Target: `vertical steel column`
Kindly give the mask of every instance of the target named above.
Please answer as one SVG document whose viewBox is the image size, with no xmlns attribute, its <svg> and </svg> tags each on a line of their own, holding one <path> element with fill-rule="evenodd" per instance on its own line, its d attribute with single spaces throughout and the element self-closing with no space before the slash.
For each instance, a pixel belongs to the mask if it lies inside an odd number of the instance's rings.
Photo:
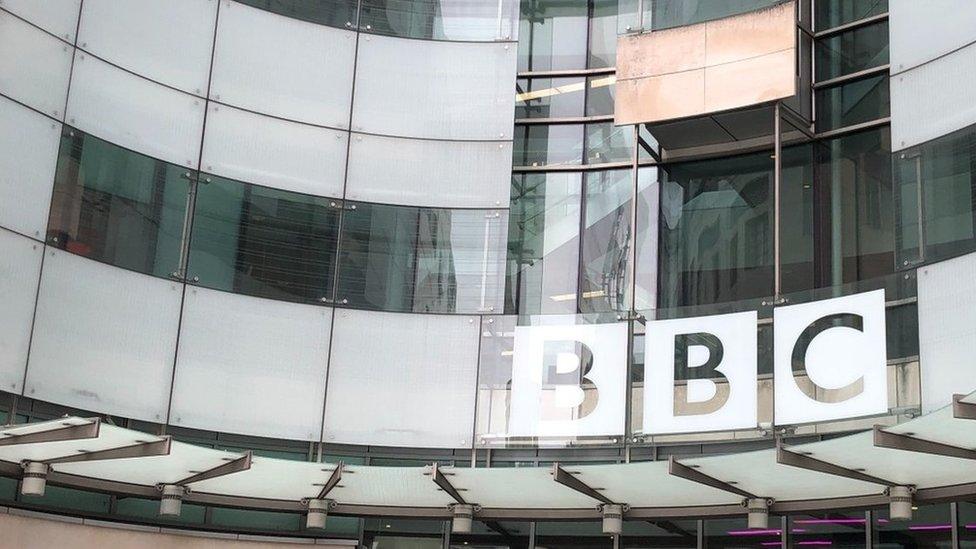
<svg viewBox="0 0 976 549">
<path fill-rule="evenodd" d="M 774 124 L 774 304 L 782 301 L 782 290 L 781 245 L 780 223 L 781 219 L 781 184 L 782 158 L 781 115 L 781 102 L 776 102 L 774 110 L 775 115 Z"/>
<path fill-rule="evenodd" d="M 697 549 L 705 549 L 705 534 L 704 530 L 705 526 L 705 521 L 700 519 L 697 522 Z"/>
<path fill-rule="evenodd" d="M 625 422 L 622 442 L 625 448 L 629 448 L 632 436 L 632 392 L 633 366 L 635 339 L 635 321 L 639 316 L 636 310 L 637 246 L 639 183 L 639 125 L 633 125 L 632 172 L 632 184 L 630 206 L 630 225 L 628 233 L 628 255 L 625 287 L 628 292 L 626 320 L 628 327 L 625 408 Z M 629 450 L 626 454 L 629 463 Z"/>
<path fill-rule="evenodd" d="M 874 535 L 873 528 L 874 530 L 873 519 L 873 511 L 867 510 L 865 513 L 865 548 L 870 549 L 873 547 Z"/>
<path fill-rule="evenodd" d="M 958 549 L 960 546 L 960 541 L 959 528 L 960 524 L 959 519 L 959 511 L 957 502 L 954 501 L 950 503 L 950 522 L 952 527 L 951 532 L 951 547 L 954 549 Z"/>
<path fill-rule="evenodd" d="M 789 529 L 789 518 L 786 514 L 781 517 L 781 547 L 785 548 L 792 547 L 792 536 Z"/>
<path fill-rule="evenodd" d="M 535 549 L 536 545 L 535 541 L 536 537 L 536 523 L 537 522 L 533 521 L 529 523 L 528 542 L 528 549 Z"/>
<path fill-rule="evenodd" d="M 925 228 L 924 223 L 925 219 L 924 212 L 924 195 L 922 187 L 922 178 L 921 155 L 919 151 L 910 156 L 914 158 L 915 166 L 917 210 L 918 238 L 918 255 L 917 262 L 922 263 L 925 259 Z"/>
</svg>

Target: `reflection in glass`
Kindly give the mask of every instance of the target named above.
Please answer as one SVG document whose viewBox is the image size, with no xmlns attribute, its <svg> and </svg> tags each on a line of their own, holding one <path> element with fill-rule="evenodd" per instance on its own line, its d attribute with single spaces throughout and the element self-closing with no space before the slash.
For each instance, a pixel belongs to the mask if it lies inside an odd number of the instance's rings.
<svg viewBox="0 0 976 549">
<path fill-rule="evenodd" d="M 586 68 L 587 58 L 588 2 L 582 1 L 567 2 L 563 0 L 522 0 L 519 36 L 518 61 L 518 71 L 535 71 L 581 69 Z"/>
<path fill-rule="evenodd" d="M 586 124 L 586 164 L 595 164 L 617 162 L 632 162 L 633 140 L 633 126 L 615 126 L 613 122 Z"/>
<path fill-rule="evenodd" d="M 769 516 L 769 529 L 749 529 L 745 518 L 709 519 L 704 521 L 704 547 L 708 549 L 738 549 L 748 547 L 776 547 L 781 545 L 781 529 L 779 517 Z"/>
<path fill-rule="evenodd" d="M 513 38 L 512 22 L 516 0 L 495 0 L 475 2 L 463 0 L 362 0 L 360 30 L 411 38 L 482 41 Z"/>
<path fill-rule="evenodd" d="M 817 125 L 819 131 L 834 129 L 888 117 L 890 112 L 889 83 L 887 73 L 817 90 L 816 95 Z"/>
<path fill-rule="evenodd" d="M 591 522 L 536 522 L 536 532 L 535 547 L 542 549 L 590 549 L 603 548 L 610 549 L 614 546 L 613 536 L 602 533 L 602 523 L 597 521 Z"/>
<path fill-rule="evenodd" d="M 526 314 L 575 313 L 577 309 L 577 270 L 579 254 L 579 235 L 582 177 L 580 173 L 562 173 L 536 174 L 514 174 L 510 215 L 508 254 L 508 278 L 505 313 Z"/>
<path fill-rule="evenodd" d="M 931 262 L 956 256 L 976 250 L 976 126 L 971 126 L 893 155 L 897 213 L 897 265 L 904 266 L 920 262 Z"/>
<path fill-rule="evenodd" d="M 590 0 L 591 6 L 591 12 L 589 18 L 589 37 L 588 68 L 595 68 L 614 67 L 616 63 L 617 29 L 617 20 L 618 0 Z"/>
<path fill-rule="evenodd" d="M 976 503 L 970 502 L 958 502 L 959 543 L 959 547 L 967 549 L 976 549 Z"/>
<path fill-rule="evenodd" d="M 607 75 L 605 76 L 588 77 L 587 82 L 586 107 L 586 116 L 610 116 L 614 114 L 615 104 L 615 93 L 616 75 Z"/>
<path fill-rule="evenodd" d="M 484 522 L 475 520 L 473 524 L 472 532 L 468 534 L 458 534 L 452 533 L 450 537 L 450 549 L 473 549 L 477 548 L 492 549 L 528 549 L 529 543 L 530 524 L 523 522 L 492 522 L 490 527 Z"/>
<path fill-rule="evenodd" d="M 863 549 L 866 541 L 866 520 L 864 511 L 860 512 L 808 514 L 793 515 L 789 517 L 789 525 L 793 543 L 801 545 L 819 545 L 828 546 L 840 549 Z"/>
<path fill-rule="evenodd" d="M 706 0 L 644 0 L 644 28 L 659 30 L 715 20 L 764 8 L 783 2 L 785 0 L 723 0 L 719 2 Z"/>
<path fill-rule="evenodd" d="M 204 181 L 198 187 L 188 266 L 188 276 L 198 278 L 201 286 L 280 300 L 313 303 L 326 302 L 332 295 L 339 213 L 334 200 L 248 184 L 206 175 Z"/>
<path fill-rule="evenodd" d="M 543 78 L 521 79 L 517 80 L 516 107 L 515 119 L 534 118 L 565 118 L 582 116 L 584 111 L 584 98 L 585 80 L 579 76 L 574 78 Z"/>
<path fill-rule="evenodd" d="M 583 152 L 583 125 L 577 124 L 532 124 L 534 125 L 515 125 L 513 152 L 513 165 L 518 166 L 542 166 L 577 165 L 581 163 Z"/>
<path fill-rule="evenodd" d="M 47 232 L 47 240 L 49 244 L 73 253 L 124 268 L 161 277 L 168 277 L 178 269 L 189 181 L 183 168 L 154 159 L 117 146 L 74 129 L 66 127 L 62 136 Z"/>
<path fill-rule="evenodd" d="M 335 27 L 345 28 L 354 26 L 356 21 L 357 0 L 237 0 L 244 4 L 288 17 Z"/>
<path fill-rule="evenodd" d="M 342 223 L 337 300 L 355 307 L 386 311 L 423 312 L 479 312 L 500 311 L 504 288 L 505 244 L 507 233 L 507 212 L 479 210 L 455 210 L 347 202 Z"/>
<path fill-rule="evenodd" d="M 888 22 L 881 23 L 842 33 L 816 41 L 816 79 L 820 81 L 887 64 L 889 60 Z"/>
<path fill-rule="evenodd" d="M 949 549 L 952 545 L 952 529 L 948 504 L 918 506 L 913 513 L 912 521 L 889 521 L 887 508 L 880 509 L 874 513 L 875 547 L 889 548 L 936 549 Z"/>
<path fill-rule="evenodd" d="M 623 533 L 620 538 L 620 547 L 640 548 L 657 547 L 676 549 L 697 549 L 697 539 L 698 523 L 694 520 L 662 520 L 660 521 L 624 521 L 623 526 Z"/>
<path fill-rule="evenodd" d="M 888 12 L 888 0 L 817 0 L 814 4 L 816 30 L 821 31 L 865 18 Z"/>
<path fill-rule="evenodd" d="M 629 259 L 630 237 L 631 196 L 633 191 L 632 169 L 591 172 L 585 173 L 585 204 L 583 241 L 581 246 L 580 291 L 579 309 L 582 313 L 620 311 L 628 309 L 629 286 L 627 267 Z"/>
</svg>

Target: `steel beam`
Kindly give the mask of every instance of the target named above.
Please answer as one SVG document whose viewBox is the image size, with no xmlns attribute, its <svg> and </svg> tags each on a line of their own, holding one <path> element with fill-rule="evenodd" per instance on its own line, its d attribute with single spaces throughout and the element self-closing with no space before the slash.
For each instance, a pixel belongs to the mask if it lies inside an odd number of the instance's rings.
<svg viewBox="0 0 976 549">
<path fill-rule="evenodd" d="M 681 463 L 675 460 L 674 456 L 669 456 L 669 474 L 694 482 L 741 496 L 745 498 L 754 499 L 759 497 L 728 482 L 722 481 L 703 473 L 695 468 Z"/>
<path fill-rule="evenodd" d="M 9 436 L 0 439 L 0 446 L 7 446 L 42 443 L 89 439 L 98 438 L 100 427 L 100 418 L 86 418 L 87 423 L 78 425 L 66 422 L 52 429 L 19 434 L 15 432 L 18 428 L 30 427 L 32 425 L 8 426 L 0 431 Z"/>
<path fill-rule="evenodd" d="M 338 486 L 344 471 L 344 462 L 339 461 L 336 466 L 331 472 L 329 479 L 324 484 L 315 499 L 325 499 L 328 494 L 335 488 Z"/>
<path fill-rule="evenodd" d="M 77 454 L 42 460 L 45 463 L 51 465 L 55 464 L 106 460 L 149 457 L 169 455 L 172 441 L 170 436 L 164 436 L 160 440 L 139 442 L 135 444 L 126 446 L 93 451 L 79 450 Z"/>
<path fill-rule="evenodd" d="M 612 500 L 600 492 L 600 489 L 591 487 L 579 479 L 572 473 L 562 468 L 558 462 L 552 465 L 551 475 L 556 482 L 587 496 L 597 500 L 605 504 L 615 504 Z"/>
<path fill-rule="evenodd" d="M 968 395 L 957 394 L 953 396 L 953 417 L 956 419 L 963 419 L 972 420 L 976 419 L 976 404 L 961 401 Z"/>
<path fill-rule="evenodd" d="M 429 472 L 425 473 L 430 475 L 435 484 L 454 499 L 457 504 L 468 504 L 461 495 L 459 489 L 455 488 L 446 477 L 445 473 L 441 471 L 436 461 L 429 466 Z"/>
<path fill-rule="evenodd" d="M 866 474 L 860 471 L 850 469 L 811 457 L 809 454 L 788 450 L 783 445 L 781 440 L 777 439 L 776 452 L 776 462 L 780 464 L 821 473 L 887 486 L 893 486 L 898 484 L 893 482 Z"/>
<path fill-rule="evenodd" d="M 247 470 L 250 468 L 252 459 L 252 451 L 246 451 L 243 456 L 235 459 L 228 458 L 226 463 L 210 469 L 198 472 L 190 476 L 171 484 L 184 486 L 191 483 L 198 482 Z"/>
<path fill-rule="evenodd" d="M 959 458 L 976 460 L 976 450 L 954 446 L 948 444 L 916 438 L 910 434 L 900 434 L 884 431 L 883 426 L 874 425 L 874 446 L 877 447 Z"/>
</svg>

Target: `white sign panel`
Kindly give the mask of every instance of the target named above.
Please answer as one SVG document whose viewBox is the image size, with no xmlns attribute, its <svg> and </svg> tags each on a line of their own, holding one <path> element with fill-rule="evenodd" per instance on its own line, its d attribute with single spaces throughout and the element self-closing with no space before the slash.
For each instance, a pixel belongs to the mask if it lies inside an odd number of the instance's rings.
<svg viewBox="0 0 976 549">
<path fill-rule="evenodd" d="M 885 310 L 884 290 L 790 306 L 779 307 L 774 310 L 774 371 L 775 423 L 781 425 L 833 420 L 888 412 Z"/>
<path fill-rule="evenodd" d="M 682 433 L 753 428 L 757 425 L 757 312 L 752 312 L 651 322 L 647 324 L 645 342 L 643 433 L 648 434 Z"/>
<path fill-rule="evenodd" d="M 549 326 L 519 326 L 515 329 L 510 413 L 508 431 L 509 436 L 590 436 L 622 434 L 624 430 L 627 381 L 627 351 L 628 323 Z"/>
</svg>

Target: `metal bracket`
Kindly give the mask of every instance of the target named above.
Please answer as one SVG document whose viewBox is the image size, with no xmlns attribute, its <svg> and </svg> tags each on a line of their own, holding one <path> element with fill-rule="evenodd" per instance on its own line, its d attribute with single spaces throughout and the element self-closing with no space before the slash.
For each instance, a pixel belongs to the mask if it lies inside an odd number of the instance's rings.
<svg viewBox="0 0 976 549">
<path fill-rule="evenodd" d="M 172 440 L 170 436 L 163 436 L 160 440 L 140 442 L 132 445 L 93 451 L 79 450 L 77 454 L 43 460 L 43 463 L 51 465 L 56 464 L 106 460 L 162 456 L 170 454 Z"/>
<path fill-rule="evenodd" d="M 781 438 L 776 440 L 776 463 L 821 473 L 887 486 L 896 485 L 896 483 L 866 474 L 857 470 L 853 470 L 811 457 L 809 453 L 804 453 L 788 450 L 783 446 Z"/>
<path fill-rule="evenodd" d="M 339 461 L 336 466 L 331 472 L 330 477 L 322 487 L 316 499 L 326 499 L 326 497 L 333 489 L 337 487 L 342 477 L 344 470 L 344 462 Z"/>
<path fill-rule="evenodd" d="M 429 465 L 429 471 L 425 473 L 430 475 L 435 484 L 454 499 L 456 503 L 461 504 L 469 504 L 461 495 L 459 489 L 455 488 L 446 477 L 446 476 L 440 469 L 436 462 Z"/>
<path fill-rule="evenodd" d="M 961 400 L 968 395 L 956 394 L 953 397 L 953 417 L 956 419 L 961 419 L 972 420 L 976 419 L 976 404 L 964 402 Z"/>
<path fill-rule="evenodd" d="M 668 471 L 671 475 L 737 495 L 750 499 L 757 499 L 759 497 L 730 483 L 716 479 L 690 466 L 681 463 L 675 460 L 674 456 L 669 456 L 669 467 Z"/>
<path fill-rule="evenodd" d="M 874 425 L 874 447 L 885 448 L 952 457 L 976 460 L 976 450 L 954 446 L 938 442 L 916 438 L 910 434 L 900 434 L 884 431 L 882 425 Z"/>
<path fill-rule="evenodd" d="M 219 477 L 247 470 L 250 468 L 252 459 L 252 452 L 247 450 L 241 458 L 231 459 L 223 464 L 210 469 L 199 472 L 171 484 L 183 485 Z"/>
<path fill-rule="evenodd" d="M 601 489 L 591 487 L 579 479 L 572 473 L 562 468 L 558 462 L 552 464 L 551 474 L 556 482 L 576 491 L 599 501 L 605 504 L 616 504 L 611 499 L 598 491 Z"/>
<path fill-rule="evenodd" d="M 85 419 L 90 422 L 78 425 L 65 422 L 55 428 L 42 431 L 37 431 L 20 434 L 13 432 L 3 432 L 8 436 L 0 439 L 0 446 L 7 446 L 77 440 L 98 438 L 100 427 L 101 418 L 96 417 Z M 8 426 L 13 430 L 19 427 Z"/>
</svg>

